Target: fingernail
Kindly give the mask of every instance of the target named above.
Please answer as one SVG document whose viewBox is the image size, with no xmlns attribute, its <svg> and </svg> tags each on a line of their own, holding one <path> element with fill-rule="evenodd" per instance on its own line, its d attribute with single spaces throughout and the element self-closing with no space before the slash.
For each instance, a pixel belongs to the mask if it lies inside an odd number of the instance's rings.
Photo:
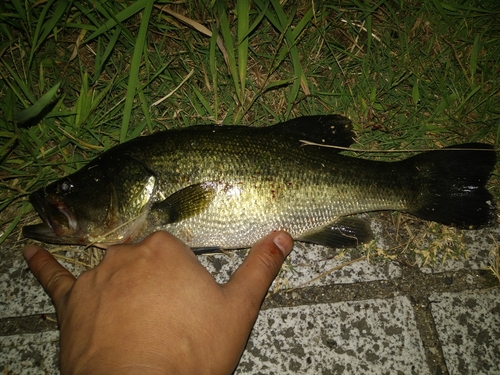
<svg viewBox="0 0 500 375">
<path fill-rule="evenodd" d="M 281 250 L 285 257 L 290 253 L 293 247 L 293 241 L 290 241 L 290 237 L 285 233 L 281 232 L 283 233 L 278 233 L 273 239 L 273 241 L 277 247 Z"/>
<path fill-rule="evenodd" d="M 23 255 L 28 262 L 35 254 L 38 250 L 37 246 L 29 245 L 24 249 L 23 254 Z"/>
</svg>

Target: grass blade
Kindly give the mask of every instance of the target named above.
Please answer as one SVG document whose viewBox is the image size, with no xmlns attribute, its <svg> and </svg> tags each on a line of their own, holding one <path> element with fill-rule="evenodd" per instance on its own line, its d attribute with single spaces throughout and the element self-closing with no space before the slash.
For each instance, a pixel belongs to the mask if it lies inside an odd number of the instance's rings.
<svg viewBox="0 0 500 375">
<path fill-rule="evenodd" d="M 237 0 L 237 29 L 238 45 L 237 49 L 238 55 L 238 64 L 239 76 L 241 91 L 241 101 L 244 102 L 245 100 L 245 89 L 247 66 L 248 55 L 249 39 L 248 33 L 249 25 L 249 16 L 250 6 L 248 1 L 244 0 Z"/>
<path fill-rule="evenodd" d="M 60 85 L 60 81 L 50 89 L 39 99 L 30 107 L 16 114 L 15 119 L 18 123 L 23 124 L 39 115 L 47 106 L 51 101 L 56 94 Z"/>
<path fill-rule="evenodd" d="M 137 1 L 137 3 L 143 3 L 144 10 L 142 16 L 141 22 L 132 58 L 129 79 L 127 87 L 127 91 L 124 108 L 123 118 L 120 135 L 120 143 L 122 143 L 126 140 L 132 111 L 133 103 L 139 79 L 138 78 L 142 55 L 143 52 L 146 47 L 146 39 L 149 22 L 154 3 L 154 0 Z"/>
<path fill-rule="evenodd" d="M 433 3 L 436 8 L 441 16 L 447 24 L 451 27 L 453 27 L 453 23 L 452 22 L 446 13 L 445 9 L 443 8 L 443 4 L 441 1 L 437 0 L 432 0 Z"/>
<path fill-rule="evenodd" d="M 17 141 L 18 137 L 15 133 L 11 132 L 7 132 L 9 133 L 4 133 L 0 134 L 1 139 L 2 138 L 8 138 L 0 149 L 0 165 L 4 163 L 3 162 L 8 155 L 8 151 L 15 142 Z"/>
<path fill-rule="evenodd" d="M 477 70 L 477 65 L 479 53 L 481 49 L 480 40 L 480 35 L 476 34 L 474 41 L 472 50 L 471 54 L 470 63 L 471 85 L 475 85 L 474 84 L 475 75 Z"/>
<path fill-rule="evenodd" d="M 76 104 L 76 108 L 75 127 L 81 127 L 87 119 L 91 112 L 92 106 L 92 89 L 89 90 L 88 79 L 88 74 L 89 73 L 85 72 L 82 79 L 82 83 L 79 96 Z"/>
<path fill-rule="evenodd" d="M 28 68 L 30 67 L 35 53 L 51 32 L 66 10 L 68 2 L 64 0 L 57 1 L 56 9 L 54 11 L 51 18 L 46 22 L 45 17 L 52 5 L 54 1 L 49 1 L 45 6 L 42 12 L 42 17 L 39 18 L 37 26 L 32 45 L 32 48 L 28 64 Z"/>
<path fill-rule="evenodd" d="M 92 79 L 93 82 L 97 81 L 109 57 L 114 50 L 119 37 L 123 31 L 119 28 L 116 28 L 111 38 L 107 44 L 106 42 L 106 48 L 103 54 L 98 56 L 96 59 L 96 69 L 94 75 Z"/>
<path fill-rule="evenodd" d="M 240 87 L 239 81 L 239 77 L 235 55 L 235 50 L 234 46 L 233 37 L 230 30 L 230 26 L 229 21 L 227 15 L 227 9 L 223 1 L 218 1 L 218 6 L 219 26 L 223 41 L 225 45 L 227 53 L 227 58 L 228 68 L 234 84 L 236 95 L 240 105 L 242 104 L 242 93 Z"/>
<path fill-rule="evenodd" d="M 27 201 L 25 201 L 21 203 L 21 207 L 19 208 L 18 213 L 14 218 L 9 226 L 8 226 L 0 237 L 0 244 L 2 244 L 5 240 L 11 233 L 16 227 L 23 216 L 28 213 L 31 209 L 31 204 Z"/>
<path fill-rule="evenodd" d="M 418 79 L 415 79 L 415 82 L 412 89 L 412 96 L 413 104 L 414 104 L 416 108 L 420 99 L 419 86 Z"/>
<path fill-rule="evenodd" d="M 214 121 L 218 123 L 218 109 L 219 105 L 218 100 L 218 94 L 217 71 L 217 67 L 216 52 L 217 48 L 218 30 L 214 26 L 212 35 L 210 39 L 209 58 L 209 66 L 212 82 L 212 86 L 214 97 Z"/>
<path fill-rule="evenodd" d="M 303 72 L 299 54 L 296 46 L 298 34 L 295 36 L 290 29 L 291 22 L 293 18 L 288 19 L 281 5 L 278 0 L 271 0 L 271 3 L 275 11 L 278 18 L 280 32 L 284 34 L 286 43 L 288 47 L 294 70 L 294 74 L 297 79 L 293 82 L 290 94 L 288 98 L 288 105 L 286 113 L 286 117 L 289 117 L 295 101 L 298 97 L 300 86 L 302 88 L 306 95 L 311 95 L 308 87 L 307 80 Z M 302 30 L 312 17 L 312 7 L 303 18 L 301 25 Z"/>
<path fill-rule="evenodd" d="M 255 19 L 252 24 L 248 29 L 246 34 L 242 36 L 242 39 L 248 37 L 259 25 L 265 16 L 270 3 L 269 0 L 264 4 L 259 5 L 259 13 L 257 17 Z"/>
<path fill-rule="evenodd" d="M 19 100 L 23 102 L 23 103 L 27 108 L 28 104 L 25 99 L 26 97 L 30 103 L 34 103 L 36 101 L 34 96 L 32 95 L 31 91 L 15 71 L 11 68 L 9 64 L 2 60 L 2 65 L 7 69 L 10 74 L 14 79 L 17 85 L 21 90 L 25 97 L 23 98 L 22 96 L 14 86 L 11 81 L 5 73 L 0 70 L 0 75 L 4 77 L 4 78 L 7 83 L 16 94 Z"/>
<path fill-rule="evenodd" d="M 54 11 L 51 18 L 47 22 L 43 24 L 43 31 L 37 43 L 36 48 L 40 47 L 40 46 L 45 40 L 59 21 L 66 10 L 68 2 L 64 0 L 58 0 L 56 8 Z"/>
<path fill-rule="evenodd" d="M 87 38 L 84 43 L 88 43 L 90 41 L 103 34 L 115 26 L 120 22 L 122 22 L 139 12 L 146 7 L 150 5 L 150 2 L 142 0 L 140 1 L 132 2 L 132 4 L 117 14 L 112 18 L 108 20 L 105 24 L 101 25 L 98 29 Z"/>
</svg>

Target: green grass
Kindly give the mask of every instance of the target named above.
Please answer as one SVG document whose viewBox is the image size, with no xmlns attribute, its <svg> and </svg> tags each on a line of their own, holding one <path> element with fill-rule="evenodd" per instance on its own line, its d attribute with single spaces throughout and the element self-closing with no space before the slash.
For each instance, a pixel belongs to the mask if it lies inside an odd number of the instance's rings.
<svg viewBox="0 0 500 375">
<path fill-rule="evenodd" d="M 0 6 L 0 243 L 10 236 L 19 238 L 19 226 L 30 209 L 27 199 L 29 193 L 64 175 L 75 171 L 103 150 L 137 136 L 161 130 L 208 123 L 241 124 L 264 126 L 296 116 L 323 113 L 341 113 L 352 118 L 359 137 L 356 148 L 372 150 L 435 148 L 462 142 L 481 141 L 499 146 L 500 136 L 500 5 L 497 0 L 470 2 L 464 5 L 436 0 L 412 1 L 391 1 L 287 2 L 256 0 L 252 2 L 198 1 L 182 4 L 147 0 L 131 1 L 50 1 L 42 2 L 13 0 Z M 500 197 L 497 171 L 490 185 L 496 197 Z"/>
</svg>

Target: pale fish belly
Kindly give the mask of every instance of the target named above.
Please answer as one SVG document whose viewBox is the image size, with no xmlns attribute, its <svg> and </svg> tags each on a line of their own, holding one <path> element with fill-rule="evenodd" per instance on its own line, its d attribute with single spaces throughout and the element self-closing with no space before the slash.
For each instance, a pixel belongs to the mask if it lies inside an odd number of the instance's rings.
<svg viewBox="0 0 500 375">
<path fill-rule="evenodd" d="M 278 184 L 274 182 L 259 182 L 253 184 L 229 183 L 217 183 L 215 196 L 203 212 L 181 221 L 152 229 L 156 230 L 165 230 L 176 236 L 193 248 L 206 247 L 219 247 L 223 249 L 247 248 L 269 233 L 276 230 L 287 230 L 294 238 L 298 238 L 314 229 L 334 222 L 339 216 L 348 214 L 357 208 L 347 206 L 333 197 L 346 194 L 326 186 L 311 186 L 295 184 Z"/>
</svg>

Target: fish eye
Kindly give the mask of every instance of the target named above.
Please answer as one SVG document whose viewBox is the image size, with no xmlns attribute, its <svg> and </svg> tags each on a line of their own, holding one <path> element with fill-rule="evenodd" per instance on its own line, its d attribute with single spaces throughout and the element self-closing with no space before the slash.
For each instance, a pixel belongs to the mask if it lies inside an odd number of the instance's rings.
<svg viewBox="0 0 500 375">
<path fill-rule="evenodd" d="M 71 192 L 73 188 L 73 186 L 69 180 L 64 180 L 59 186 L 59 191 L 63 194 L 67 194 Z"/>
</svg>

